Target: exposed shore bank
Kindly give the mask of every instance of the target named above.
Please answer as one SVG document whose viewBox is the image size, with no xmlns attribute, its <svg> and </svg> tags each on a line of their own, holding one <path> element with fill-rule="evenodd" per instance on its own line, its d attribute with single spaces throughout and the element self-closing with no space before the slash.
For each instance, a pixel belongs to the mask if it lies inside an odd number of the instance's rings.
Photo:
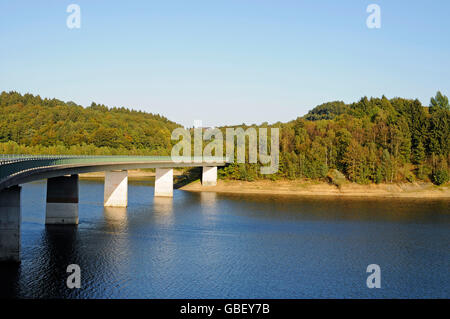
<svg viewBox="0 0 450 319">
<path fill-rule="evenodd" d="M 274 181 L 264 180 L 251 182 L 230 180 L 218 180 L 217 186 L 203 186 L 198 180 L 182 187 L 181 190 L 196 192 L 210 192 L 240 194 L 256 194 L 279 195 L 316 196 L 380 197 L 393 198 L 423 198 L 450 199 L 450 188 L 449 184 L 442 186 L 436 186 L 430 183 L 414 183 L 392 184 L 376 184 L 362 185 L 351 183 L 344 184 L 340 189 L 333 185 L 323 182 L 300 180 L 284 180 Z"/>
</svg>

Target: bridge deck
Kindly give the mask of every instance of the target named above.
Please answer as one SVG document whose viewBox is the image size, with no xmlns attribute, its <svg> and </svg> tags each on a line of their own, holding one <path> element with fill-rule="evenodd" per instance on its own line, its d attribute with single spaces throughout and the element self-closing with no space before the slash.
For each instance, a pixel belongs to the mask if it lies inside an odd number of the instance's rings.
<svg viewBox="0 0 450 319">
<path fill-rule="evenodd" d="M 225 161 L 222 157 L 196 158 L 173 158 L 169 156 L 34 156 L 12 155 L 0 155 L 0 190 L 12 186 L 38 180 L 72 174 L 113 170 L 124 170 L 144 168 L 163 168 L 217 166 L 221 166 L 225 165 Z"/>
</svg>

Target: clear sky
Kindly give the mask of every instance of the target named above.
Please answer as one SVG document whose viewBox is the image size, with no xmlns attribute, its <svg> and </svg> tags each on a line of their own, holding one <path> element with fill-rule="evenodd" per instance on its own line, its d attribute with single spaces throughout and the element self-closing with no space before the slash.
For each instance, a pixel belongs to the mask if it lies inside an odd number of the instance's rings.
<svg viewBox="0 0 450 319">
<path fill-rule="evenodd" d="M 192 126 L 194 120 L 202 120 L 205 126 L 232 124 L 288 121 L 304 114 L 316 105 L 332 100 L 355 101 L 362 96 L 377 96 L 418 98 L 426 105 L 437 90 L 450 95 L 450 0 L 421 1 L 401 0 L 324 0 L 296 1 L 230 0 L 136 1 L 66 0 L 16 1 L 0 0 L 0 90 L 26 92 L 77 103 L 86 106 L 93 101 L 111 106 L 124 106 L 161 114 L 183 125 Z M 381 29 L 370 29 L 366 27 L 367 6 L 373 2 L 381 6 Z M 81 29 L 70 29 L 66 27 L 67 7 L 72 2 L 81 7 Z"/>
</svg>

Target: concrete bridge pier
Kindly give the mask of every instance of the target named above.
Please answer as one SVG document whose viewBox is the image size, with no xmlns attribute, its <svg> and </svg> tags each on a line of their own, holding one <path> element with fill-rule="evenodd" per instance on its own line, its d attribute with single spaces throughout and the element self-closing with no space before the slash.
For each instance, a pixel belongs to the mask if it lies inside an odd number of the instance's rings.
<svg viewBox="0 0 450 319">
<path fill-rule="evenodd" d="M 156 168 L 155 187 L 154 196 L 157 197 L 173 197 L 173 169 L 169 168 Z"/>
<path fill-rule="evenodd" d="M 17 186 L 12 186 L 12 187 L 4 189 L 0 191 L 0 262 L 20 262 L 20 226 L 21 222 L 20 205 L 20 201 L 21 187 Z"/>
<path fill-rule="evenodd" d="M 104 207 L 127 207 L 128 189 L 128 170 L 122 170 L 118 171 L 105 171 L 104 194 Z"/>
<path fill-rule="evenodd" d="M 46 219 L 45 224 L 70 224 L 74 225 L 78 224 L 78 206 L 79 198 L 78 175 L 72 175 L 70 176 L 65 176 L 50 178 L 47 181 Z"/>
<path fill-rule="evenodd" d="M 216 186 L 217 184 L 217 167 L 205 167 L 204 165 L 202 173 L 202 185 L 205 186 Z"/>
</svg>

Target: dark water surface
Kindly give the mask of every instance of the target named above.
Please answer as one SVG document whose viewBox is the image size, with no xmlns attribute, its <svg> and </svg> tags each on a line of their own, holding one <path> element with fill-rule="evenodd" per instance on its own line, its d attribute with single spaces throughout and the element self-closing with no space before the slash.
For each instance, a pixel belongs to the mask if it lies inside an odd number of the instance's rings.
<svg viewBox="0 0 450 319">
<path fill-rule="evenodd" d="M 326 198 L 305 199 L 290 197 L 243 195 L 221 195 L 213 193 L 191 193 L 175 190 L 173 199 L 153 198 L 152 182 L 129 182 L 129 207 L 125 209 L 103 208 L 103 182 L 81 180 L 80 185 L 79 226 L 45 226 L 45 182 L 24 185 L 22 191 L 22 264 L 17 267 L 0 266 L 0 296 L 35 298 L 299 298 L 404 298 L 450 297 L 450 204 L 448 200 L 425 201 L 415 200 L 365 200 Z M 81 267 L 82 289 L 69 290 L 66 285 L 68 264 L 77 264 Z M 382 289 L 367 289 L 366 284 L 368 264 L 377 264 L 381 266 Z"/>
</svg>

